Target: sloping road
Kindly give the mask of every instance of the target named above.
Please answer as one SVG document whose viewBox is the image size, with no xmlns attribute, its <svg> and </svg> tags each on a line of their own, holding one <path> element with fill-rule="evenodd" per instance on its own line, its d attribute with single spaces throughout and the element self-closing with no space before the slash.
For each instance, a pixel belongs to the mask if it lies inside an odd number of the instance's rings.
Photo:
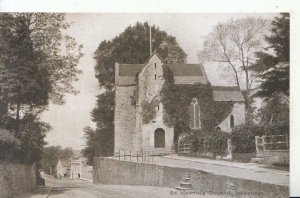
<svg viewBox="0 0 300 198">
<path fill-rule="evenodd" d="M 179 194 L 181 193 L 171 188 L 167 188 L 144 186 L 140 186 L 118 185 L 96 185 L 90 182 L 85 181 L 81 180 L 57 180 L 50 177 L 44 175 L 46 186 L 38 189 L 35 194 L 24 196 L 27 198 L 159 198 L 174 197 L 176 191 L 176 197 L 187 197 Z M 188 197 L 194 197 L 193 195 Z"/>
</svg>

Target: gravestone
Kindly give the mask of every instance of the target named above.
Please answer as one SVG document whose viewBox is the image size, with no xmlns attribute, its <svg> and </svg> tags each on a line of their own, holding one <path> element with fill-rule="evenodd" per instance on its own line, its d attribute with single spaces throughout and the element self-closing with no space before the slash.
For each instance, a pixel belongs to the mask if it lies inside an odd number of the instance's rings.
<svg viewBox="0 0 300 198">
<path fill-rule="evenodd" d="M 263 138 L 258 136 L 255 136 L 256 153 L 256 157 L 259 158 L 265 157 L 264 156 L 264 149 Z"/>
<path fill-rule="evenodd" d="M 230 160 L 231 161 L 233 157 L 232 154 L 232 148 L 231 139 L 228 139 L 227 142 L 227 149 L 228 153 L 227 156 L 223 157 L 224 160 Z"/>
<path fill-rule="evenodd" d="M 228 139 L 227 142 L 227 147 L 228 153 L 227 157 L 231 159 L 232 159 L 232 148 L 231 139 Z"/>
</svg>

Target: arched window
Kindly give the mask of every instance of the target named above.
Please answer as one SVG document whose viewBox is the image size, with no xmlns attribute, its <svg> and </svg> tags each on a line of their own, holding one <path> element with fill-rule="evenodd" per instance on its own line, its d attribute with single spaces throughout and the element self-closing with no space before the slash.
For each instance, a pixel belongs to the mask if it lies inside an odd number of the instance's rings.
<svg viewBox="0 0 300 198">
<path fill-rule="evenodd" d="M 232 114 L 230 117 L 230 128 L 233 128 L 234 126 L 234 116 Z"/>
<path fill-rule="evenodd" d="M 200 107 L 198 103 L 197 99 L 193 98 L 195 99 L 192 99 L 192 101 L 190 105 L 189 111 L 190 117 L 190 128 L 193 129 L 199 129 L 201 128 L 200 113 Z"/>
</svg>

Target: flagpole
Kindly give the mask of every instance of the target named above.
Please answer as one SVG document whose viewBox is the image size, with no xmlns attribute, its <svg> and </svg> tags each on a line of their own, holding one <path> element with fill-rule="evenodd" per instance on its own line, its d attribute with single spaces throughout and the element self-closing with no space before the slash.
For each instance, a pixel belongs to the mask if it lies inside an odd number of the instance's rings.
<svg viewBox="0 0 300 198">
<path fill-rule="evenodd" d="M 150 57 L 152 54 L 152 38 L 151 31 L 152 33 L 151 28 L 151 14 L 149 14 L 149 23 L 150 29 L 149 27 L 150 35 L 150 40 L 149 38 L 150 46 Z"/>
</svg>

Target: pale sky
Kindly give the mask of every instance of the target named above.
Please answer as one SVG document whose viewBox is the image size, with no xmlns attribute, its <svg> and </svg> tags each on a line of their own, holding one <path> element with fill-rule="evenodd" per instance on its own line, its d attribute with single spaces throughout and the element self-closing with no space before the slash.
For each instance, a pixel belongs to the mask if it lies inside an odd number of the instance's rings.
<svg viewBox="0 0 300 198">
<path fill-rule="evenodd" d="M 60 145 L 64 147 L 71 147 L 77 150 L 84 148 L 83 129 L 86 126 L 96 126 L 90 119 L 90 111 L 94 108 L 96 100 L 95 96 L 101 92 L 98 86 L 94 71 L 95 62 L 93 58 L 93 53 L 97 48 L 101 41 L 111 39 L 123 32 L 128 25 L 134 25 L 137 21 L 142 22 L 149 21 L 151 17 L 151 24 L 157 26 L 171 35 L 175 36 L 179 44 L 188 55 L 187 60 L 188 63 L 198 63 L 197 53 L 201 48 L 204 36 L 210 32 L 214 25 L 232 18 L 241 18 L 249 16 L 265 18 L 266 19 L 272 19 L 277 14 L 182 14 L 105 14 L 79 14 L 67 14 L 67 21 L 73 22 L 67 33 L 74 37 L 78 43 L 83 44 L 83 49 L 84 57 L 80 60 L 79 68 L 83 70 L 83 74 L 79 75 L 79 81 L 74 83 L 74 86 L 81 92 L 77 95 L 67 95 L 65 104 L 61 106 L 51 104 L 48 111 L 44 112 L 42 116 L 42 120 L 48 122 L 52 126 L 52 130 L 48 134 L 46 140 L 50 145 Z M 219 64 L 204 65 L 209 79 L 213 85 L 233 85 L 232 79 L 226 79 L 220 74 L 221 70 L 217 68 Z"/>
</svg>

